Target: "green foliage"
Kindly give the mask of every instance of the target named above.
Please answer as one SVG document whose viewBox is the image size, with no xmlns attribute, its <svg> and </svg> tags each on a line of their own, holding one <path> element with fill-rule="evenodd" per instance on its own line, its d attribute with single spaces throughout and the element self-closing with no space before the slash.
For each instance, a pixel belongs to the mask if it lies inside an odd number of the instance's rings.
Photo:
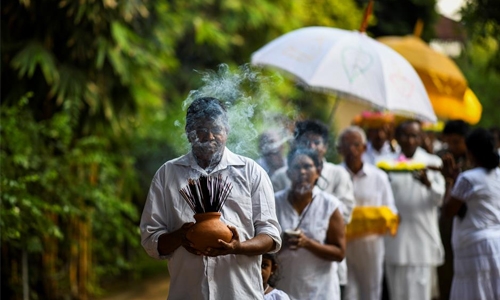
<svg viewBox="0 0 500 300">
<path fill-rule="evenodd" d="M 373 10 L 374 24 L 369 26 L 367 30 L 376 37 L 393 35 L 398 36 L 408 35 L 413 33 L 417 20 L 422 19 L 424 26 L 421 38 L 428 42 L 434 35 L 433 27 L 437 19 L 437 14 L 435 10 L 436 0 L 408 0 L 404 1 L 396 0 L 375 0 Z M 355 0 L 361 5 L 366 6 L 368 0 Z"/>
<path fill-rule="evenodd" d="M 472 0 L 466 2 L 460 12 L 462 16 L 462 22 L 468 30 L 468 40 L 464 50 L 459 58 L 457 62 L 466 77 L 471 88 L 477 96 L 483 107 L 481 119 L 478 125 L 483 127 L 500 126 L 500 111 L 499 107 L 500 99 L 498 95 L 497 88 L 500 84 L 500 8 L 497 1 L 493 0 Z"/>
<path fill-rule="evenodd" d="M 497 89 L 491 87 L 500 87 L 500 71 L 491 67 L 491 61 L 495 59 L 494 54 L 499 51 L 497 41 L 491 40 L 488 42 L 470 42 L 468 46 L 457 61 L 460 68 L 468 81 L 470 87 L 477 96 L 483 108 L 480 123 L 479 121 L 478 126 L 482 126 L 487 128 L 493 126 L 500 126 L 500 110 L 499 106 L 500 100 Z"/>
<path fill-rule="evenodd" d="M 94 252 L 101 270 L 101 276 L 108 276 L 130 267 L 127 263 L 117 263 L 124 260 L 120 251 L 125 243 L 138 247 L 137 228 L 138 212 L 131 202 L 130 187 L 137 186 L 132 163 L 132 158 L 124 153 L 112 153 L 108 140 L 94 136 L 90 136 L 74 139 L 74 124 L 67 108 L 57 113 L 49 120 L 36 122 L 28 108 L 30 93 L 10 107 L 2 107 L 0 118 L 2 122 L 1 128 L 0 167 L 2 171 L 1 193 L 0 225 L 2 229 L 1 243 L 15 250 L 26 250 L 30 255 L 41 256 L 49 246 L 44 240 L 51 239 L 58 240 L 62 250 L 71 237 L 69 224 L 72 219 L 88 220 L 93 224 L 92 229 L 99 238 L 94 244 Z M 96 177 L 96 183 L 90 180 L 91 175 Z M 92 172 L 95 165 L 97 174 Z M 64 249 L 60 252 L 64 257 Z"/>
<path fill-rule="evenodd" d="M 143 1 L 139 0 L 69 1 L 54 0 L 26 1 L 7 0 L 2 2 L 1 15 L 2 84 L 1 129 L 2 208 L 0 212 L 1 240 L 14 254 L 25 248 L 33 261 L 46 252 L 47 239 L 55 240 L 61 253 L 56 263 L 57 271 L 67 280 L 68 249 L 73 241 L 68 226 L 71 220 L 89 220 L 95 237 L 90 243 L 95 266 L 91 271 L 95 281 L 130 270 L 137 271 L 140 267 L 131 267 L 140 250 L 137 222 L 152 175 L 163 162 L 186 151 L 187 147 L 183 131 L 185 109 L 183 105 L 190 91 L 204 89 L 203 73 L 225 63 L 229 66 L 226 78 L 239 77 L 237 67 L 248 62 L 252 53 L 271 40 L 293 29 L 314 25 L 358 29 L 362 14 L 353 1 L 313 0 L 287 1 L 252 0 L 206 1 Z M 255 134 L 271 123 L 295 118 L 296 100 L 309 98 L 308 94 L 297 90 L 293 82 L 263 70 L 260 79 L 269 76 L 267 86 L 244 92 L 241 100 L 248 100 L 253 110 L 251 120 Z M 31 287 L 41 290 L 45 270 L 35 271 L 31 270 Z M 325 101 L 318 101 L 314 104 L 303 102 L 308 111 L 324 110 Z M 5 259 L 19 261 L 19 257 L 14 255 Z M 64 289 L 62 297 L 68 298 L 70 293 Z M 237 134 L 230 143 L 237 144 Z M 2 276 L 2 283 L 12 279 Z M 66 281 L 61 287 L 70 286 Z"/>
<path fill-rule="evenodd" d="M 462 21 L 465 25 L 467 29 L 472 41 L 483 45 L 481 46 L 487 48 L 493 43 L 497 50 L 489 53 L 490 57 L 489 64 L 489 68 L 492 68 L 500 72 L 500 51 L 498 51 L 500 38 L 500 8 L 498 0 L 471 0 L 466 2 L 460 12 L 462 17 Z"/>
</svg>

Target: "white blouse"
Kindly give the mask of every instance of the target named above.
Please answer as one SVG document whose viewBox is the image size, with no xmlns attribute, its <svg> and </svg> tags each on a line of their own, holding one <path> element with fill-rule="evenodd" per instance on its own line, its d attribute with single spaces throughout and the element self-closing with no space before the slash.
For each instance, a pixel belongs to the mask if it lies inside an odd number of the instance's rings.
<svg viewBox="0 0 500 300">
<path fill-rule="evenodd" d="M 292 250 L 284 246 L 278 254 L 281 278 L 277 283 L 277 287 L 287 293 L 291 299 L 313 299 L 317 300 L 326 299 L 330 300 L 340 299 L 340 294 L 339 283 L 337 273 L 337 263 L 320 258 L 308 250 L 301 248 Z M 313 200 L 303 212 L 304 216 L 299 228 L 309 237 L 321 243 L 325 243 L 328 226 L 330 218 L 335 211 L 340 208 L 340 202 L 336 197 L 321 190 L 317 187 L 313 187 Z M 276 209 L 278 220 L 284 232 L 289 229 L 295 229 L 298 224 L 301 217 L 295 210 L 288 200 L 289 189 L 285 189 L 275 194 L 276 202 Z"/>
<path fill-rule="evenodd" d="M 457 216 L 454 219 L 453 236 L 452 241 L 454 249 L 466 247 L 473 243 L 484 239 L 500 237 L 500 167 L 488 172 L 483 168 L 475 168 L 464 172 L 460 174 L 452 190 L 451 195 L 467 204 L 467 211 L 463 219 Z"/>
</svg>

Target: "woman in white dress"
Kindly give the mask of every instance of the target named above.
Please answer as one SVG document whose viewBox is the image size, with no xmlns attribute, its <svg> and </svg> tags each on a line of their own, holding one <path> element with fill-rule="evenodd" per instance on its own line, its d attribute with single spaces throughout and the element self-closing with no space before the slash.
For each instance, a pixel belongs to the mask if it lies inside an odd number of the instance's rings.
<svg viewBox="0 0 500 300">
<path fill-rule="evenodd" d="M 276 287 L 287 293 L 291 299 L 300 299 L 331 300 L 340 299 L 340 292 L 337 271 L 337 262 L 343 261 L 345 254 L 345 227 L 340 207 L 340 201 L 332 195 L 321 190 L 315 184 L 321 173 L 322 162 L 315 151 L 311 149 L 298 148 L 292 150 L 288 156 L 288 169 L 287 173 L 292 183 L 291 187 L 276 193 L 276 208 L 278 220 L 284 232 L 294 230 L 297 235 L 285 235 L 283 240 L 285 244 L 278 254 L 282 276 L 278 282 Z"/>
<path fill-rule="evenodd" d="M 500 179 L 499 156 L 494 146 L 493 137 L 488 131 L 482 128 L 474 129 L 467 137 L 466 141 L 468 156 L 474 167 L 456 176 L 457 172 L 452 160 L 447 157 L 443 157 L 444 172 L 447 176 L 447 193 L 443 211 L 444 216 L 455 216 L 453 227 L 452 243 L 454 254 L 454 274 L 450 299 L 482 299 L 487 300 L 500 299 Z"/>
</svg>

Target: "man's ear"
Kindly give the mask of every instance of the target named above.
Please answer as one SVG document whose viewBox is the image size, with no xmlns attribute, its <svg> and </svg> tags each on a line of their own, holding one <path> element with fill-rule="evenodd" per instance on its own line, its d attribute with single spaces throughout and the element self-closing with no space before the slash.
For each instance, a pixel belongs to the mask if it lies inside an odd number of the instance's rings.
<svg viewBox="0 0 500 300">
<path fill-rule="evenodd" d="M 196 131 L 192 130 L 193 131 L 187 131 L 186 129 L 186 135 L 189 142 L 191 143 L 196 140 Z"/>
</svg>

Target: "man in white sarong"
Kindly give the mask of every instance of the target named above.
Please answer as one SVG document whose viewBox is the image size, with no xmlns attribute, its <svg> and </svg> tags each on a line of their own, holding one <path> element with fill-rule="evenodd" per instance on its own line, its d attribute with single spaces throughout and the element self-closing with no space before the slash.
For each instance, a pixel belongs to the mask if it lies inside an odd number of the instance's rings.
<svg viewBox="0 0 500 300">
<path fill-rule="evenodd" d="M 439 232 L 438 223 L 438 210 L 442 202 L 445 189 L 445 181 L 440 172 L 427 169 L 423 169 L 416 171 L 408 171 L 388 172 L 395 201 L 400 217 L 400 223 L 396 237 L 385 237 L 385 246 L 386 276 L 389 289 L 390 299 L 421 300 L 430 300 L 434 268 L 442 264 L 444 259 L 444 251 Z M 420 147 L 422 134 L 420 122 L 412 120 L 403 122 L 396 130 L 395 136 L 401 148 L 401 152 L 389 158 L 393 161 L 412 163 L 422 163 L 427 166 L 438 167 L 442 164 L 440 157 L 428 153 Z"/>
</svg>

